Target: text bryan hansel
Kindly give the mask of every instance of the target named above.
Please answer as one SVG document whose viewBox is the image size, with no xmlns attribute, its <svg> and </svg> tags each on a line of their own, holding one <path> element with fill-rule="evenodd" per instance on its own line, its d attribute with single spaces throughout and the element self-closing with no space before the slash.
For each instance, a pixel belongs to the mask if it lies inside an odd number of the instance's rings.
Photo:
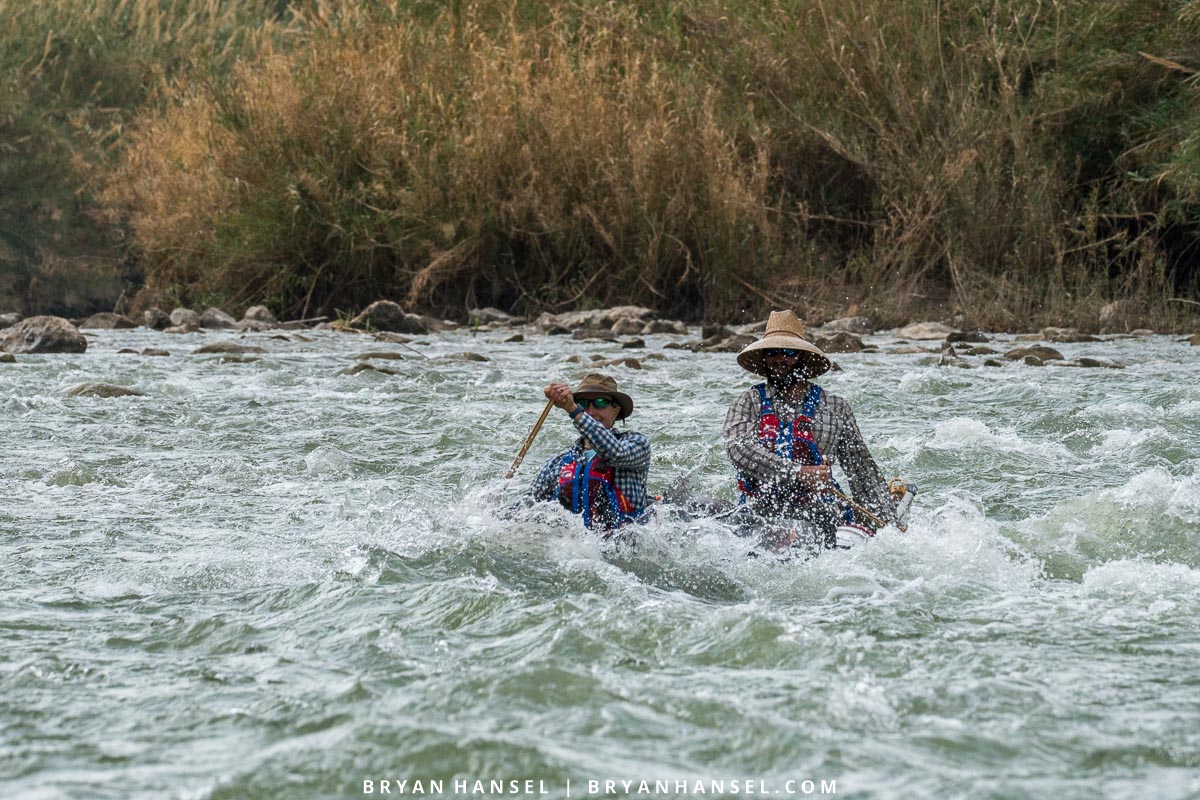
<svg viewBox="0 0 1200 800">
<path fill-rule="evenodd" d="M 549 795 L 544 780 L 471 780 L 457 779 L 450 784 L 454 795 Z M 445 781 L 437 779 L 424 780 L 392 779 L 369 780 L 364 778 L 362 789 L 364 795 L 376 794 L 385 795 L 391 794 L 406 795 L 445 795 Z"/>
</svg>

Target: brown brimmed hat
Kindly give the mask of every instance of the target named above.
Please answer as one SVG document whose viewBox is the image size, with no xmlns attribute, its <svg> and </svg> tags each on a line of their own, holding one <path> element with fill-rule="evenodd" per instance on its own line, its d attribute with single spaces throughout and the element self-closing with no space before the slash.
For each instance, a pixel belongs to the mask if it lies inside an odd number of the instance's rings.
<svg viewBox="0 0 1200 800">
<path fill-rule="evenodd" d="M 617 390 L 617 383 L 613 378 L 597 373 L 588 373 L 572 393 L 575 398 L 591 399 L 602 396 L 612 398 L 621 407 L 616 419 L 620 420 L 629 416 L 633 411 L 633 401 L 630 396 Z"/>
<path fill-rule="evenodd" d="M 806 377 L 811 378 L 824 374 L 830 369 L 831 363 L 822 351 L 803 337 L 804 325 L 791 310 L 775 311 L 770 314 L 762 339 L 747 346 L 738 354 L 737 361 L 746 370 L 762 375 L 766 375 L 766 358 L 765 351 L 769 349 L 790 349 L 799 351 L 801 360 L 806 369 Z"/>
</svg>

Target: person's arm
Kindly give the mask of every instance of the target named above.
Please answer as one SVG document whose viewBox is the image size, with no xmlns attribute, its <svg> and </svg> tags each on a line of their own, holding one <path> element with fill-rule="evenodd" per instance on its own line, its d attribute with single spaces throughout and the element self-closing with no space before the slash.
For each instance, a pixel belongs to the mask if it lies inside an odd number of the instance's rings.
<svg viewBox="0 0 1200 800">
<path fill-rule="evenodd" d="M 731 462 L 738 471 L 761 483 L 795 483 L 797 489 L 809 491 L 823 484 L 829 477 L 828 466 L 800 466 L 765 449 L 759 442 L 759 401 L 756 389 L 752 389 L 740 395 L 727 412 L 723 430 L 726 452 Z"/>
<path fill-rule="evenodd" d="M 554 499 L 557 493 L 559 474 L 563 460 L 568 454 L 564 453 L 547 460 L 541 467 L 526 491 L 525 498 L 531 501 L 546 501 Z"/>
<path fill-rule="evenodd" d="M 608 465 L 616 467 L 637 468 L 649 466 L 651 458 L 651 448 L 649 440 L 643 433 L 631 432 L 619 437 L 597 420 L 585 413 L 577 413 L 572 419 L 574 426 L 591 444 Z"/>
<path fill-rule="evenodd" d="M 851 409 L 846 405 L 840 410 L 839 431 L 836 450 L 838 460 L 848 480 L 850 493 L 854 500 L 885 520 L 895 522 L 895 507 L 883 476 L 865 444 Z"/>
</svg>

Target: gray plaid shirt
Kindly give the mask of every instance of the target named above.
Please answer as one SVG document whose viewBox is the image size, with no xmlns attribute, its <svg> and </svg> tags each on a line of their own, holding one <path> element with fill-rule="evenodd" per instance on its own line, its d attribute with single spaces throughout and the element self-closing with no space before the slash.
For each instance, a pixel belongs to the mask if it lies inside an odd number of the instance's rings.
<svg viewBox="0 0 1200 800">
<path fill-rule="evenodd" d="M 849 404 L 840 398 L 825 391 L 813 414 L 813 431 L 816 442 L 827 464 L 840 466 L 849 483 L 848 495 L 882 518 L 894 522 L 894 506 L 884 478 L 866 447 Z M 794 463 L 766 450 L 759 441 L 760 400 L 757 389 L 752 387 L 737 398 L 726 414 L 723 431 L 727 455 L 740 474 L 746 475 L 761 483 L 795 484 Z M 765 392 L 773 402 L 781 425 L 791 424 L 800 412 L 804 401 L 788 402 L 779 400 L 769 383 Z"/>
<path fill-rule="evenodd" d="M 584 453 L 585 439 L 614 471 L 614 481 L 621 492 L 639 511 L 648 504 L 647 480 L 651 456 L 650 440 L 643 434 L 632 431 L 614 431 L 604 428 L 603 424 L 585 413 L 579 413 L 573 420 L 573 424 L 582 435 L 571 448 L 545 462 L 530 485 L 527 496 L 538 501 L 552 500 L 557 496 L 559 475 L 563 461 L 573 455 L 577 457 Z"/>
</svg>

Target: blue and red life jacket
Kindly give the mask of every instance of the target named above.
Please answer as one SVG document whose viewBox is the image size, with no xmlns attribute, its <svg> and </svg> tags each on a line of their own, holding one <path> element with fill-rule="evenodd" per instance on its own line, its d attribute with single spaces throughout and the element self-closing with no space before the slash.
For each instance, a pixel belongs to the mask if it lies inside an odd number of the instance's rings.
<svg viewBox="0 0 1200 800">
<path fill-rule="evenodd" d="M 584 525 L 588 528 L 614 529 L 637 518 L 639 511 L 617 486 L 615 479 L 615 470 L 592 450 L 579 456 L 571 454 L 561 463 L 557 495 L 559 502 L 573 513 L 582 514 Z"/>
<path fill-rule="evenodd" d="M 823 395 L 823 389 L 815 384 L 810 387 L 799 413 L 790 425 L 782 425 L 771 398 L 767 395 L 766 384 L 759 384 L 754 387 L 759 394 L 760 412 L 758 441 L 768 452 L 802 466 L 819 466 L 827 463 L 815 439 L 813 424 L 815 410 Z M 810 492 L 790 490 L 786 497 L 773 498 L 777 504 L 783 504 L 788 510 L 796 511 L 811 503 L 815 495 Z M 750 476 L 739 472 L 738 483 L 741 504 L 764 494 L 764 488 Z M 847 507 L 843 515 L 846 522 L 854 522 L 853 511 Z M 824 500 L 832 502 L 833 498 L 825 495 Z"/>
</svg>

